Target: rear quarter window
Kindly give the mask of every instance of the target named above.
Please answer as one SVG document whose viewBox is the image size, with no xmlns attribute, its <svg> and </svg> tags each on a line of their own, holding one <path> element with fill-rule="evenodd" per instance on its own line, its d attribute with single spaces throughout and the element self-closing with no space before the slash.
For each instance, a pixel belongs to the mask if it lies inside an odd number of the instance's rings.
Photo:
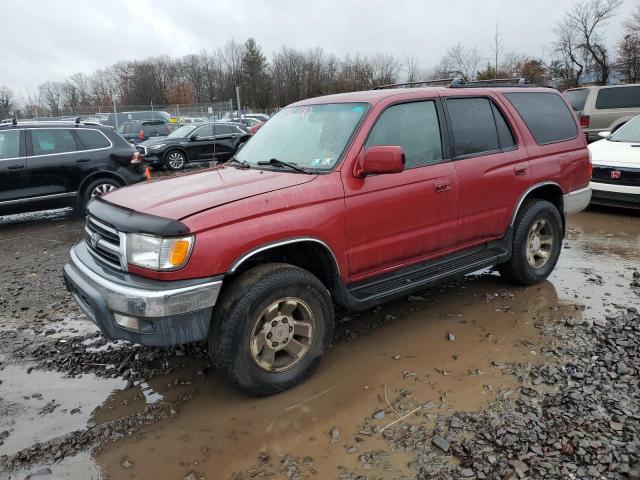
<svg viewBox="0 0 640 480">
<path fill-rule="evenodd" d="M 560 96 L 554 93 L 538 92 L 512 92 L 504 95 L 516 109 L 534 138 L 537 144 L 542 145 L 575 139 L 578 134 L 578 128 L 574 116 Z"/>
<path fill-rule="evenodd" d="M 572 90 L 567 90 L 562 93 L 575 111 L 581 111 L 584 109 L 589 92 L 589 89 L 576 89 Z"/>
<path fill-rule="evenodd" d="M 619 87 L 603 88 L 599 90 L 596 100 L 596 109 L 636 108 L 640 107 L 640 86 L 630 86 L 628 87 Z"/>
<path fill-rule="evenodd" d="M 111 146 L 110 142 L 100 131 L 93 129 L 77 129 L 76 132 L 79 138 L 85 149 L 89 149 L 90 150 L 94 149 L 107 148 Z"/>
</svg>

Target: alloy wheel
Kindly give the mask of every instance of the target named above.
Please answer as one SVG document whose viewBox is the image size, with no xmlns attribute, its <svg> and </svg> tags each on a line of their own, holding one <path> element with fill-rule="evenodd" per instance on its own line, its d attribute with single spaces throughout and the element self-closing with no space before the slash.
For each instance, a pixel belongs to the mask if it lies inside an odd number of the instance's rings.
<svg viewBox="0 0 640 480">
<path fill-rule="evenodd" d="M 168 159 L 169 166 L 173 169 L 177 170 L 183 168 L 185 161 L 184 155 L 180 152 L 174 151 L 169 154 Z"/>
<path fill-rule="evenodd" d="M 528 264 L 533 268 L 538 269 L 543 267 L 547 262 L 551 255 L 553 247 L 553 233 L 551 225 L 549 221 L 545 219 L 538 219 L 530 228 L 527 236 L 526 255 Z"/>
<path fill-rule="evenodd" d="M 260 368 L 268 372 L 281 372 L 290 368 L 300 361 L 307 353 L 311 346 L 314 333 L 315 318 L 308 304 L 299 298 L 285 297 L 270 304 L 257 318 L 251 331 L 250 346 L 251 357 Z"/>
<path fill-rule="evenodd" d="M 91 197 L 100 197 L 106 194 L 116 190 L 117 188 L 116 186 L 110 183 L 101 183 L 103 184 L 98 184 L 91 192 Z"/>
</svg>

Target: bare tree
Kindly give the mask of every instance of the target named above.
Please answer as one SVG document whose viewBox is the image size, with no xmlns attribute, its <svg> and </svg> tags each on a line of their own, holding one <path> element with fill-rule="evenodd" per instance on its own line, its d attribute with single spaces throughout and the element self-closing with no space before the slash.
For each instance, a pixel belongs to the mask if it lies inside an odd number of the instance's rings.
<svg viewBox="0 0 640 480">
<path fill-rule="evenodd" d="M 624 79 L 627 83 L 635 83 L 640 82 L 640 6 L 636 6 L 636 11 L 632 16 L 632 18 L 624 23 L 624 35 L 617 45 L 617 50 L 619 67 Z"/>
<path fill-rule="evenodd" d="M 497 78 L 498 74 L 499 59 L 502 54 L 504 50 L 504 43 L 500 34 L 499 29 L 499 23 L 496 19 L 495 31 L 493 41 L 491 48 L 494 54 L 494 71 Z"/>
<path fill-rule="evenodd" d="M 609 57 L 604 42 L 604 32 L 609 20 L 615 15 L 616 11 L 622 3 L 622 0 L 584 0 L 565 13 L 565 16 L 557 28 L 560 35 L 560 39 L 565 52 L 570 54 L 570 59 L 576 65 L 581 65 L 583 69 L 585 63 L 591 61 L 596 67 L 599 72 L 599 82 L 607 85 L 609 77 Z M 587 62 L 580 64 L 576 59 L 581 57 Z"/>
<path fill-rule="evenodd" d="M 0 121 L 8 118 L 15 112 L 16 106 L 15 99 L 13 91 L 6 87 L 0 85 Z"/>
<path fill-rule="evenodd" d="M 404 81 L 409 82 L 415 82 L 421 80 L 421 70 L 418 62 L 415 56 L 411 55 L 405 54 L 403 63 L 404 75 Z"/>
<path fill-rule="evenodd" d="M 465 48 L 462 44 L 459 43 L 449 49 L 441 61 L 438 70 L 438 76 L 447 76 L 452 74 L 461 75 L 467 80 L 475 80 L 481 60 L 481 55 L 477 47 L 470 49 Z"/>
</svg>

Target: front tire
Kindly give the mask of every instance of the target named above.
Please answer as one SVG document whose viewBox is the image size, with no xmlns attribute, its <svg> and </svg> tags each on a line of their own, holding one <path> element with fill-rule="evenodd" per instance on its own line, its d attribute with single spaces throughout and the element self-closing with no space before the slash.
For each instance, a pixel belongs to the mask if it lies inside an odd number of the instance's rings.
<svg viewBox="0 0 640 480">
<path fill-rule="evenodd" d="M 562 238 L 562 219 L 556 206 L 546 200 L 534 199 L 528 199 L 523 204 L 516 218 L 513 234 L 511 259 L 505 263 L 500 264 L 497 268 L 501 276 L 511 283 L 518 285 L 532 285 L 546 279 L 554 269 L 560 253 Z"/>
<path fill-rule="evenodd" d="M 273 263 L 256 267 L 242 274 L 223 293 L 214 311 L 213 320 L 209 336 L 209 351 L 214 365 L 227 379 L 243 390 L 254 395 L 264 396 L 284 391 L 304 381 L 313 373 L 332 338 L 334 321 L 333 309 L 329 292 L 317 278 L 307 271 L 291 265 Z"/>
<path fill-rule="evenodd" d="M 175 171 L 182 170 L 186 163 L 186 158 L 183 152 L 179 150 L 171 150 L 166 153 L 165 158 L 165 166 L 170 170 Z"/>
</svg>

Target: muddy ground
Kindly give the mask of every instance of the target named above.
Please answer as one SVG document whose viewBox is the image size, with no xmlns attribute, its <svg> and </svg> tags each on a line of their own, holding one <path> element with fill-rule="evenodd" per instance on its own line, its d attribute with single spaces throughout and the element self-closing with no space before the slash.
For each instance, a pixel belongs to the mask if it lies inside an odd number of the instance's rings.
<svg viewBox="0 0 640 480">
<path fill-rule="evenodd" d="M 5 259 L 0 276 L 0 478 L 226 479 L 273 478 L 407 479 L 422 478 L 635 478 L 640 460 L 640 356 L 637 348 L 640 343 L 640 215 L 616 210 L 590 210 L 570 218 L 560 262 L 549 280 L 529 288 L 509 288 L 495 273 L 484 271 L 456 282 L 355 315 L 339 314 L 336 337 L 317 374 L 304 384 L 288 392 L 264 399 L 249 398 L 225 384 L 209 364 L 205 344 L 169 349 L 153 349 L 105 341 L 81 315 L 64 289 L 61 272 L 72 244 L 82 237 L 83 221 L 69 210 L 0 218 L 0 247 Z"/>
</svg>

